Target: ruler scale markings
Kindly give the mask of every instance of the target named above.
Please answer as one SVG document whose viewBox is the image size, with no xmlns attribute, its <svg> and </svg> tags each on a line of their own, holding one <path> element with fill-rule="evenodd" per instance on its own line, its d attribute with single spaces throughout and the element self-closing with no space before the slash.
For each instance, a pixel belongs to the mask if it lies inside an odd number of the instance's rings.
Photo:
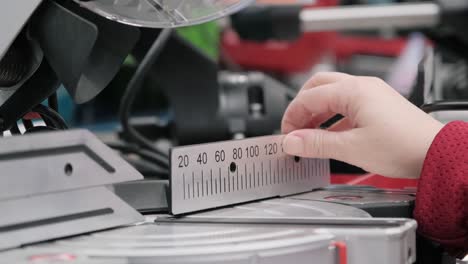
<svg viewBox="0 0 468 264">
<path fill-rule="evenodd" d="M 330 170 L 328 162 L 324 162 L 324 170 L 321 172 L 325 175 L 328 173 L 326 172 Z"/>
<path fill-rule="evenodd" d="M 302 180 L 303 176 L 303 172 L 302 159 L 300 163 L 298 163 L 298 179 L 299 181 Z"/>
<path fill-rule="evenodd" d="M 222 179 L 223 185 L 223 190 L 221 192 L 222 194 L 223 192 L 226 193 L 226 178 L 223 177 Z"/>
<path fill-rule="evenodd" d="M 318 171 L 319 173 L 319 168 L 320 164 L 316 164 L 313 169 L 314 169 L 314 176 L 317 175 Z"/>
<path fill-rule="evenodd" d="M 281 171 L 281 183 L 284 183 L 284 169 L 282 166 Z"/>
<path fill-rule="evenodd" d="M 293 159 L 291 162 L 292 178 L 293 183 L 296 179 L 295 163 L 295 162 Z"/>
<path fill-rule="evenodd" d="M 218 194 L 218 189 L 217 186 L 218 188 L 218 183 L 216 178 L 215 180 L 215 194 Z"/>
<path fill-rule="evenodd" d="M 310 176 L 308 177 L 313 178 L 315 174 L 314 169 L 312 166 L 313 166 L 313 162 L 309 162 L 309 166 L 310 174 L 309 172 Z"/>
<path fill-rule="evenodd" d="M 258 186 L 262 186 L 263 187 L 264 186 L 262 182 L 261 181 L 260 175 L 260 171 L 257 170 L 257 175 L 256 173 L 257 177 L 256 175 L 257 180 L 257 184 Z"/>
<path fill-rule="evenodd" d="M 304 167 L 304 178 L 306 181 L 307 177 L 308 170 L 307 167 L 307 162 L 308 158 L 306 161 L 305 160 L 303 165 Z"/>
<path fill-rule="evenodd" d="M 245 189 L 248 189 L 250 185 L 250 182 L 248 180 L 247 165 L 248 164 L 244 164 L 245 178 Z"/>
<path fill-rule="evenodd" d="M 319 165 L 318 163 L 317 165 L 313 167 L 314 173 L 313 175 L 315 176 L 316 174 L 317 176 Z"/>
<path fill-rule="evenodd" d="M 222 191 L 222 185 L 221 172 L 221 168 L 219 168 L 219 192 L 221 195 Z"/>
<path fill-rule="evenodd" d="M 294 180 L 294 161 L 291 157 L 289 160 L 290 166 L 289 165 L 290 177 L 290 182 L 293 182 Z"/>
<path fill-rule="evenodd" d="M 273 183 L 275 184 L 279 183 L 277 181 L 277 177 L 276 173 L 274 169 L 274 163 L 272 166 L 273 169 L 270 168 L 271 171 L 272 169 L 273 175 Z"/>
<path fill-rule="evenodd" d="M 280 176 L 281 178 L 279 166 L 279 161 L 277 158 L 277 167 L 278 179 L 278 183 L 280 183 Z"/>
<path fill-rule="evenodd" d="M 310 162 L 309 163 L 309 168 L 310 172 L 309 173 L 309 178 L 312 179 L 314 177 L 315 173 L 314 169 L 313 165 L 314 167 L 314 162 L 312 161 Z"/>
<path fill-rule="evenodd" d="M 236 167 L 236 171 L 237 183 L 236 187 L 237 185 L 237 190 L 239 190 L 239 170 L 237 164 Z"/>
<path fill-rule="evenodd" d="M 298 181 L 299 179 L 299 175 L 300 173 L 298 169 L 298 163 L 294 161 L 293 165 L 294 163 L 295 177 L 295 181 Z"/>
<path fill-rule="evenodd" d="M 318 170 L 317 168 L 318 172 L 316 173 L 320 173 L 322 171 L 321 164 L 317 164 L 317 166 Z"/>
<path fill-rule="evenodd" d="M 185 185 L 186 185 L 185 180 L 185 174 L 183 174 L 183 194 L 184 200 L 186 200 L 186 196 Z"/>
<path fill-rule="evenodd" d="M 319 167 L 320 169 L 318 173 L 322 173 L 323 171 L 323 163 L 319 165 L 321 166 Z"/>
<path fill-rule="evenodd" d="M 267 183 L 265 183 L 264 179 L 264 175 L 263 160 L 261 163 L 261 172 L 262 186 L 265 185 L 267 185 Z"/>
<path fill-rule="evenodd" d="M 318 170 L 317 174 L 321 173 L 322 171 L 322 164 L 318 164 Z"/>
<path fill-rule="evenodd" d="M 275 185 L 276 183 L 276 181 L 274 173 L 272 169 L 271 159 L 269 165 L 270 180 L 272 181 L 272 185 Z"/>
<path fill-rule="evenodd" d="M 253 165 L 253 183 L 254 189 L 256 186 L 256 180 L 255 176 L 256 178 L 255 169 L 255 163 L 251 164 Z"/>
<path fill-rule="evenodd" d="M 307 171 L 308 173 L 307 166 L 307 161 L 304 161 L 303 165 L 304 169 L 304 179 L 307 179 Z"/>
<path fill-rule="evenodd" d="M 227 168 L 227 176 L 228 188 L 228 192 L 231 192 L 231 188 L 230 177 L 230 170 L 231 169 Z"/>
<path fill-rule="evenodd" d="M 191 146 L 176 147 L 171 149 L 171 173 L 170 177 L 171 199 L 171 212 L 176 215 L 260 199 L 265 199 L 279 195 L 290 195 L 325 186 L 329 180 L 328 167 L 324 160 L 312 159 L 298 159 L 279 150 L 275 152 L 274 148 L 281 146 L 282 136 L 267 136 L 265 137 L 251 138 L 224 142 L 203 144 Z M 259 146 L 263 151 L 257 152 L 252 156 L 247 156 L 234 162 L 226 154 L 234 149 L 249 149 L 253 146 Z M 203 163 L 191 162 L 186 165 L 179 167 L 180 157 L 188 157 L 189 162 L 196 160 L 200 153 L 212 153 L 216 156 Z M 223 172 L 227 167 L 228 171 L 226 176 Z M 244 164 L 244 171 L 240 170 Z"/>
<path fill-rule="evenodd" d="M 260 186 L 260 182 L 261 182 L 260 179 L 260 174 L 257 170 L 256 176 L 257 182 L 257 186 Z M 262 187 L 263 185 L 264 184 L 261 185 Z"/>
<path fill-rule="evenodd" d="M 244 181 L 244 177 L 245 178 L 243 174 L 241 174 L 241 188 L 242 190 L 246 189 L 246 185 L 247 185 L 246 181 Z"/>
<path fill-rule="evenodd" d="M 296 163 L 294 159 L 294 157 L 291 161 L 292 166 L 292 170 L 293 182 L 295 182 L 297 177 L 296 167 Z"/>
<path fill-rule="evenodd" d="M 313 164 L 309 164 L 310 173 L 310 177 L 313 178 L 315 174 L 315 171 L 313 165 L 314 162 L 310 162 Z"/>
<path fill-rule="evenodd" d="M 269 172 L 270 176 L 269 174 L 270 180 L 271 183 L 272 181 L 272 171 L 271 162 L 271 158 L 269 161 Z M 273 179 L 273 185 L 274 183 L 274 177 Z"/>
<path fill-rule="evenodd" d="M 319 165 L 318 169 L 319 167 L 317 174 L 322 172 L 322 164 L 317 164 Z"/>
<path fill-rule="evenodd" d="M 201 172 L 201 176 L 202 180 L 201 178 L 202 192 L 202 198 L 204 195 L 204 174 L 203 169 Z"/>
<path fill-rule="evenodd" d="M 305 160 L 302 160 L 301 163 L 301 180 L 304 180 L 305 178 L 306 173 L 305 172 Z"/>
<path fill-rule="evenodd" d="M 300 181 L 302 176 L 302 164 L 300 163 L 296 163 L 297 165 L 296 164 L 297 172 L 297 180 Z"/>
<path fill-rule="evenodd" d="M 280 168 L 281 166 L 281 183 L 284 183 L 284 175 L 285 177 L 284 172 L 284 162 L 282 162 Z M 281 161 L 284 161 L 284 158 L 282 158 Z"/>
<path fill-rule="evenodd" d="M 295 161 L 293 160 L 291 161 L 291 165 L 292 175 L 291 173 L 292 177 L 292 182 L 294 182 L 296 177 L 295 168 Z"/>
<path fill-rule="evenodd" d="M 293 161 L 291 157 L 289 157 L 288 160 L 288 169 L 289 173 L 288 182 L 292 182 L 293 180 L 292 181 L 293 177 L 292 167 L 293 165 Z"/>
<path fill-rule="evenodd" d="M 323 165 L 324 169 L 322 170 L 322 174 L 325 175 L 326 175 L 326 171 L 329 170 L 327 163 L 324 163 Z"/>
<path fill-rule="evenodd" d="M 311 174 L 311 178 L 314 178 L 315 174 L 316 175 L 315 171 L 314 162 L 311 162 L 310 166 Z"/>
<path fill-rule="evenodd" d="M 299 181 L 301 180 L 302 176 L 302 161 L 298 163 L 297 166 L 297 177 Z"/>
<path fill-rule="evenodd" d="M 298 175 L 297 166 L 297 162 L 293 160 L 292 165 L 293 163 L 293 169 L 294 181 L 297 181 Z"/>
<path fill-rule="evenodd" d="M 232 190 L 234 193 L 235 180 L 234 176 L 231 177 L 232 185 Z"/>
<path fill-rule="evenodd" d="M 305 171 L 304 175 L 304 179 L 307 180 L 308 178 L 308 161 L 311 159 L 307 158 L 304 162 L 304 173 Z"/>
<path fill-rule="evenodd" d="M 213 173 L 211 168 L 210 170 L 210 183 L 211 195 L 213 195 Z"/>
<path fill-rule="evenodd" d="M 323 172 L 322 171 L 322 163 L 321 165 L 320 163 L 318 169 L 319 167 L 318 172 L 319 173 Z"/>
<path fill-rule="evenodd" d="M 193 187 L 192 192 L 192 196 L 194 199 L 195 195 L 195 183 L 194 172 L 192 172 L 192 189 Z"/>
<path fill-rule="evenodd" d="M 325 174 L 326 166 L 326 164 L 324 163 L 322 163 L 322 169 L 321 173 L 324 174 Z"/>
<path fill-rule="evenodd" d="M 287 182 L 287 156 L 285 156 L 284 161 L 284 171 L 283 182 Z"/>
<path fill-rule="evenodd" d="M 249 188 L 255 187 L 255 182 L 253 178 L 251 173 L 249 171 Z M 253 185 L 252 186 L 252 181 L 253 181 Z"/>
<path fill-rule="evenodd" d="M 300 163 L 295 161 L 296 178 L 296 181 L 299 181 L 301 176 Z"/>
</svg>

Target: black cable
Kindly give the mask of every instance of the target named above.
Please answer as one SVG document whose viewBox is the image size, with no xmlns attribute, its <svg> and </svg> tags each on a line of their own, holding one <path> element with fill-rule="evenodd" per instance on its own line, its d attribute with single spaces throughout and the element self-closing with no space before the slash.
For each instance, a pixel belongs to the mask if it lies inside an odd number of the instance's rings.
<svg viewBox="0 0 468 264">
<path fill-rule="evenodd" d="M 26 130 L 25 134 L 28 134 L 42 132 L 47 132 L 59 130 L 57 129 L 52 127 L 46 126 L 34 126 L 31 128 Z"/>
<path fill-rule="evenodd" d="M 141 158 L 154 163 L 159 166 L 163 169 L 165 169 L 167 173 L 169 173 L 167 160 L 158 155 L 151 151 L 143 149 L 136 145 L 132 145 L 123 143 L 112 142 L 114 143 L 105 143 L 111 148 L 117 150 L 123 153 L 132 153 L 137 155 L 141 157 Z"/>
<path fill-rule="evenodd" d="M 163 29 L 141 62 L 127 87 L 122 98 L 119 113 L 121 123 L 124 135 L 128 136 L 128 139 L 144 148 L 154 152 L 154 156 L 158 156 L 158 160 L 164 161 L 165 167 L 169 167 L 169 161 L 167 155 L 163 153 L 158 149 L 154 147 L 153 143 L 142 135 L 134 128 L 130 125 L 129 121 L 131 110 L 137 94 L 141 89 L 146 76 L 161 52 L 171 35 L 172 29 Z"/>
<path fill-rule="evenodd" d="M 25 125 L 26 130 L 32 129 L 34 127 L 33 122 L 32 120 L 26 119 L 23 118 L 22 120 L 24 127 Z"/>
<path fill-rule="evenodd" d="M 440 111 L 467 111 L 468 109 L 468 101 L 436 101 L 436 102 L 425 104 L 421 106 L 421 108 L 424 112 L 428 113 Z"/>
<path fill-rule="evenodd" d="M 46 125 L 46 127 L 57 128 L 59 125 L 51 118 L 45 115 L 41 115 L 42 120 L 43 120 Z"/>
<path fill-rule="evenodd" d="M 20 129 L 19 128 L 17 123 L 16 121 L 10 129 L 11 134 L 14 135 L 21 135 Z"/>
<path fill-rule="evenodd" d="M 59 112 L 58 99 L 57 93 L 55 91 L 50 97 L 49 95 L 48 102 L 48 106 L 52 109 L 57 112 Z"/>
<path fill-rule="evenodd" d="M 151 162 L 141 159 L 133 159 L 125 155 L 122 155 L 123 160 L 124 159 L 131 165 L 140 172 L 143 176 L 148 177 L 154 177 L 162 179 L 167 179 L 169 174 L 167 169 L 164 169 L 158 166 Z"/>
<path fill-rule="evenodd" d="M 32 112 L 35 112 L 39 114 L 43 118 L 47 125 L 54 128 L 63 130 L 68 129 L 68 127 L 64 119 L 55 111 L 49 107 L 45 106 L 46 105 L 39 104 L 32 109 Z"/>
</svg>

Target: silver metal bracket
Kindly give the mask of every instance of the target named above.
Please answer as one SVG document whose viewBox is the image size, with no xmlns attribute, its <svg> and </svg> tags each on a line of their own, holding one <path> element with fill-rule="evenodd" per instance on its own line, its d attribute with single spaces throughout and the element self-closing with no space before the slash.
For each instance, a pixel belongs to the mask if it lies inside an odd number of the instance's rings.
<svg viewBox="0 0 468 264">
<path fill-rule="evenodd" d="M 135 223 L 143 220 L 142 216 L 135 210 L 119 198 L 106 186 L 111 184 L 142 179 L 141 175 L 114 152 L 101 142 L 91 133 L 85 130 L 72 130 L 14 137 L 0 139 L 0 210 L 3 214 L 0 218 L 0 250 L 18 247 L 23 245 Z"/>
</svg>

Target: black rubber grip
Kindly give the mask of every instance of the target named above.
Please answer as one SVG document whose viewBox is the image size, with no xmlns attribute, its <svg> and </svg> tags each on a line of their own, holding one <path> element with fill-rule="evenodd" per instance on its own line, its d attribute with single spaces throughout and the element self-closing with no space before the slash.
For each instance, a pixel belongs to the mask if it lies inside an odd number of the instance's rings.
<svg viewBox="0 0 468 264">
<path fill-rule="evenodd" d="M 233 28 L 237 31 L 241 38 L 251 40 L 263 41 L 271 39 L 282 40 L 290 40 L 298 38 L 301 34 L 300 16 L 299 16 L 302 6 L 298 5 L 286 5 L 274 6 L 256 6 L 250 7 L 232 16 L 231 20 Z"/>
</svg>

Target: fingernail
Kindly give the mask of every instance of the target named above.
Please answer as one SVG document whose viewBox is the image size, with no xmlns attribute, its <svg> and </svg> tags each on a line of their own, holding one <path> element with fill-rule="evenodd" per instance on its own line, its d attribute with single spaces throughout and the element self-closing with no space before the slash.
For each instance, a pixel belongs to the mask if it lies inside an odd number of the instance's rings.
<svg viewBox="0 0 468 264">
<path fill-rule="evenodd" d="M 303 153 L 304 151 L 304 142 L 303 138 L 293 134 L 288 134 L 285 138 L 283 142 L 283 147 L 285 152 L 291 155 L 299 155 Z"/>
</svg>

